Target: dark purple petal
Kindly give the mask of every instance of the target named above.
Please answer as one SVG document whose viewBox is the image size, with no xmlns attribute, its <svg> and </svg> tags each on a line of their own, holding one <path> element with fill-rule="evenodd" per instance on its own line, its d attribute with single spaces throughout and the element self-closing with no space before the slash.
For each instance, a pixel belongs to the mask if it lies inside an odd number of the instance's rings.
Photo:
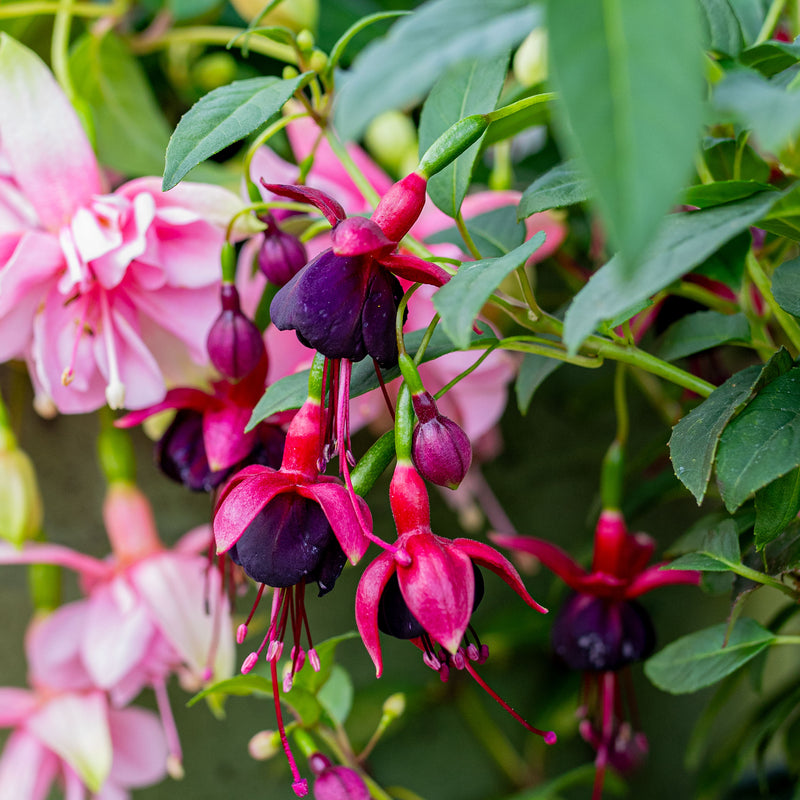
<svg viewBox="0 0 800 800">
<path fill-rule="evenodd" d="M 203 414 L 190 409 L 183 409 L 178 411 L 174 419 L 156 446 L 155 453 L 156 462 L 165 475 L 193 491 L 211 491 L 224 481 L 228 474 L 229 470 L 212 471 L 209 465 L 203 437 Z"/>
<path fill-rule="evenodd" d="M 361 318 L 367 291 L 367 277 L 364 258 L 337 256 L 329 249 L 317 256 L 274 296 L 270 309 L 272 322 L 281 330 L 295 329 L 301 342 L 332 359 L 345 358 L 354 361 L 362 360 L 367 353 L 363 338 Z"/>
<path fill-rule="evenodd" d="M 586 594 L 573 594 L 566 602 L 553 626 L 552 637 L 554 650 L 570 668 L 581 671 L 616 671 L 629 664 L 647 658 L 653 651 L 655 644 L 655 633 L 649 616 L 642 606 L 634 601 L 620 601 L 596 597 Z"/>
<path fill-rule="evenodd" d="M 398 306 L 404 292 L 398 280 L 392 275 L 379 267 L 374 267 L 372 272 L 363 309 L 362 321 L 363 339 L 367 352 L 382 368 L 391 368 L 397 364 L 398 356 L 395 323 Z"/>
</svg>

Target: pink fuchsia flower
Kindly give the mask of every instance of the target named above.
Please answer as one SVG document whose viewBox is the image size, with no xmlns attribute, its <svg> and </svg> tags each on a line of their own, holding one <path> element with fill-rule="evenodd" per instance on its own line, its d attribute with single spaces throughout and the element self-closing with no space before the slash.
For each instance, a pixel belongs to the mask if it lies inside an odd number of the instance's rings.
<svg viewBox="0 0 800 800">
<path fill-rule="evenodd" d="M 205 340 L 218 309 L 219 259 L 225 223 L 242 207 L 237 197 L 218 187 L 187 183 L 163 194 L 158 178 L 141 178 L 125 184 L 110 195 L 80 121 L 47 67 L 34 53 L 3 33 L 0 40 L 0 145 L 8 170 L 0 186 L 0 326 L 0 360 L 26 357 L 39 398 L 49 398 L 59 410 L 70 414 L 94 410 L 107 402 L 113 407 L 142 408 L 163 399 L 167 364 L 178 347 L 200 365 L 206 363 Z"/>
<path fill-rule="evenodd" d="M 116 422 L 117 427 L 126 428 L 136 426 L 151 416 L 170 409 L 177 409 L 177 414 L 159 441 L 156 450 L 156 460 L 164 473 L 194 491 L 211 491 L 220 485 L 237 469 L 251 463 L 259 463 L 271 466 L 279 464 L 283 450 L 284 434 L 280 427 L 285 415 L 261 423 L 249 431 L 245 431 L 255 405 L 264 393 L 269 361 L 265 355 L 256 367 L 237 383 L 223 379 L 212 383 L 211 392 L 189 387 L 172 388 L 162 401 L 146 408 L 129 413 Z"/>
<path fill-rule="evenodd" d="M 332 765 L 330 760 L 323 754 L 318 752 L 312 754 L 309 758 L 309 765 L 315 777 L 313 788 L 313 793 L 315 800 L 369 800 L 370 793 L 363 779 L 354 769 L 340 765 Z"/>
<path fill-rule="evenodd" d="M 552 637 L 554 649 L 570 668 L 584 672 L 584 702 L 579 710 L 581 735 L 596 751 L 596 777 L 592 800 L 601 798 L 606 766 L 610 765 L 622 773 L 639 766 L 647 751 L 647 739 L 643 733 L 635 731 L 623 715 L 624 701 L 619 671 L 651 654 L 655 644 L 655 633 L 648 614 L 635 598 L 660 586 L 682 584 L 700 584 L 700 572 L 686 570 L 662 570 L 663 564 L 648 565 L 656 543 L 644 533 L 628 534 L 622 513 L 614 510 L 603 510 L 595 531 L 592 571 L 585 570 L 560 548 L 544 540 L 528 537 L 494 534 L 493 541 L 518 552 L 535 556 L 573 590 L 553 626 Z M 628 697 L 628 705 L 633 707 L 632 698 Z"/>
<path fill-rule="evenodd" d="M 390 488 L 390 501 L 398 533 L 395 552 L 384 552 L 363 573 L 356 594 L 356 622 L 363 641 L 380 677 L 383 667 L 379 631 L 403 639 L 409 639 L 422 650 L 424 663 L 438 672 L 443 680 L 447 680 L 451 668 L 464 669 L 495 699 L 530 731 L 542 735 L 548 744 L 556 742 L 555 734 L 534 728 L 503 701 L 479 676 L 471 662 L 483 663 L 488 656 L 488 647 L 482 644 L 470 623 L 471 616 L 483 596 L 483 580 L 479 568 L 486 568 L 498 575 L 532 608 L 543 613 L 547 611 L 529 595 L 519 575 L 509 561 L 488 545 L 465 538 L 451 540 L 434 534 L 430 528 L 429 501 L 424 482 L 409 461 L 399 455 Z"/>
<path fill-rule="evenodd" d="M 166 773 L 168 747 L 156 714 L 137 708 L 114 709 L 103 691 L 93 687 L 90 676 L 77 663 L 70 665 L 66 672 L 51 669 L 52 651 L 65 652 L 74 648 L 73 630 L 54 627 L 44 636 L 40 628 L 48 623 L 47 619 L 33 624 L 26 638 L 26 650 L 30 667 L 31 689 L 0 688 L 0 727 L 12 728 L 0 758 L 0 799 L 5 800 L 45 800 L 54 784 L 58 784 L 68 798 L 85 798 L 87 790 L 100 800 L 119 800 L 129 797 L 128 789 L 141 788 L 160 781 Z"/>
<path fill-rule="evenodd" d="M 171 771 L 179 774 L 180 746 L 166 692 L 166 679 L 176 672 L 187 687 L 195 689 L 209 680 L 229 677 L 233 669 L 233 648 L 228 607 L 217 572 L 207 570 L 207 560 L 196 552 L 210 541 L 208 527 L 191 532 L 171 550 L 165 549 L 158 536 L 149 503 L 137 488 L 124 484 L 111 484 L 104 506 L 104 516 L 113 554 L 108 560 L 99 560 L 56 544 L 31 543 L 19 550 L 0 542 L 0 564 L 53 563 L 73 570 L 79 575 L 86 598 L 63 606 L 45 619 L 32 635 L 41 640 L 42 654 L 31 667 L 37 680 L 52 682 L 57 673 L 62 686 L 77 689 L 97 688 L 108 692 L 115 706 L 125 705 L 146 686 L 154 688 L 169 744 Z"/>
</svg>

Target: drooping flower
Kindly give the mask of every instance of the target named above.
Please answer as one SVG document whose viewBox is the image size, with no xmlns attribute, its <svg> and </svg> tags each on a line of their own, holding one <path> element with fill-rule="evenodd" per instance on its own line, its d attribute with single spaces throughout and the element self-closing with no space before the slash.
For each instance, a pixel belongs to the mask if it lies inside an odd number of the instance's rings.
<svg viewBox="0 0 800 800">
<path fill-rule="evenodd" d="M 354 769 L 341 765 L 332 765 L 331 761 L 323 754 L 318 752 L 312 754 L 309 758 L 309 765 L 315 777 L 313 792 L 315 800 L 369 800 L 370 796 L 369 790 L 360 775 Z"/>
<path fill-rule="evenodd" d="M 178 348 L 200 364 L 207 363 L 204 341 L 216 314 L 223 226 L 242 206 L 234 195 L 218 187 L 187 183 L 162 194 L 158 177 L 133 180 L 109 194 L 92 149 L 75 112 L 45 64 L 31 51 L 3 33 L 0 37 L 0 150 L 8 167 L 0 194 L 0 361 L 26 357 L 40 403 L 52 402 L 62 413 L 92 412 L 106 403 L 114 407 L 142 408 L 162 400 L 172 352 Z"/>
<path fill-rule="evenodd" d="M 281 287 L 290 281 L 308 261 L 306 249 L 298 238 L 282 230 L 271 213 L 262 218 L 267 226 L 262 239 L 257 258 L 258 268 L 271 284 Z"/>
<path fill-rule="evenodd" d="M 588 572 L 559 547 L 545 540 L 529 537 L 494 534 L 492 540 L 507 548 L 537 557 L 545 566 L 561 578 L 573 592 L 567 600 L 553 626 L 552 638 L 555 651 L 569 667 L 584 672 L 584 701 L 581 706 L 579 732 L 596 752 L 596 775 L 593 800 L 601 798 L 606 766 L 610 765 L 622 773 L 637 767 L 647 753 L 647 738 L 623 716 L 624 698 L 619 673 L 629 665 L 650 656 L 655 644 L 655 633 L 647 612 L 635 599 L 660 586 L 682 584 L 699 585 L 701 573 L 689 570 L 662 570 L 663 563 L 647 566 L 655 548 L 655 541 L 644 533 L 629 534 L 621 513 L 615 510 L 602 510 L 595 530 L 592 569 Z"/>
<path fill-rule="evenodd" d="M 378 678 L 382 672 L 382 658 L 379 630 L 399 638 L 410 639 L 423 651 L 423 661 L 447 680 L 451 668 L 466 669 L 470 675 L 528 729 L 543 736 L 548 744 L 555 742 L 555 734 L 535 729 L 500 699 L 479 676 L 471 663 L 483 663 L 488 656 L 488 649 L 480 640 L 470 625 L 470 618 L 483 593 L 483 581 L 479 568 L 489 569 L 506 582 L 528 606 L 542 613 L 547 613 L 527 592 L 519 575 L 509 561 L 488 545 L 465 538 L 452 540 L 433 534 L 430 523 L 428 494 L 423 481 L 412 465 L 399 455 L 390 488 L 390 501 L 398 533 L 397 553 L 386 552 L 376 558 L 363 573 L 356 593 L 356 619 L 360 635 L 375 665 Z"/>
<path fill-rule="evenodd" d="M 154 688 L 170 748 L 171 771 L 180 773 L 180 745 L 167 698 L 166 679 L 176 672 L 184 683 L 194 688 L 208 681 L 229 676 L 232 671 L 233 648 L 228 607 L 217 572 L 208 570 L 206 558 L 197 553 L 211 538 L 207 527 L 191 532 L 170 551 L 164 547 L 157 534 L 150 505 L 134 485 L 111 484 L 104 506 L 104 517 L 113 555 L 109 560 L 99 560 L 56 544 L 30 543 L 19 550 L 0 542 L 0 564 L 52 563 L 74 570 L 80 577 L 85 598 L 58 608 L 35 630 L 43 651 L 33 666 L 37 676 L 52 683 L 49 673 L 59 674 L 62 684 L 77 689 L 92 687 L 108 692 L 115 706 L 125 705 L 146 686 Z M 67 641 L 69 646 L 54 646 Z"/>
<path fill-rule="evenodd" d="M 333 226 L 331 237 L 332 247 L 318 255 L 275 295 L 270 308 L 272 321 L 280 330 L 293 329 L 303 343 L 317 350 L 327 358 L 359 361 L 369 354 L 383 367 L 393 366 L 397 359 L 395 317 L 403 291 L 397 277 L 440 286 L 450 278 L 442 268 L 414 256 L 394 253 L 399 241 L 409 230 L 424 205 L 426 181 L 414 172 L 386 192 L 371 218 L 349 217 L 337 201 L 320 191 L 301 186 L 289 186 L 263 183 L 270 192 L 315 205 Z"/>
</svg>

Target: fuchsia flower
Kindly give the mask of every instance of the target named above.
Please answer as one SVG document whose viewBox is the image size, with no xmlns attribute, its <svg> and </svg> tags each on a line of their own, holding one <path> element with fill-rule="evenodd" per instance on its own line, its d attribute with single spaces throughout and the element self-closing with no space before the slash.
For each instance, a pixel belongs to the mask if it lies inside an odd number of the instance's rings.
<svg viewBox="0 0 800 800">
<path fill-rule="evenodd" d="M 629 534 L 619 511 L 603 510 L 595 530 L 593 567 L 589 573 L 559 547 L 545 540 L 527 537 L 495 534 L 490 538 L 500 545 L 536 557 L 575 592 L 567 600 L 553 626 L 552 638 L 555 651 L 571 668 L 585 672 L 584 689 L 586 703 L 580 710 L 580 734 L 597 752 L 595 763 L 597 769 L 593 799 L 601 797 L 605 769 L 608 764 L 623 773 L 636 767 L 647 753 L 647 738 L 622 717 L 623 701 L 618 673 L 630 664 L 648 657 L 655 646 L 655 634 L 648 613 L 634 599 L 660 586 L 680 584 L 700 584 L 700 572 L 685 570 L 661 570 L 662 563 L 646 567 L 656 547 L 653 539 L 645 534 Z"/>
<path fill-rule="evenodd" d="M 370 800 L 369 790 L 360 775 L 353 769 L 339 765 L 332 765 L 330 760 L 323 754 L 318 752 L 312 754 L 309 758 L 309 765 L 315 776 L 313 791 L 315 800 Z"/>
<path fill-rule="evenodd" d="M 397 552 L 384 552 L 366 568 L 359 583 L 356 596 L 356 619 L 360 635 L 375 665 L 378 678 L 383 672 L 379 630 L 401 639 L 411 639 L 423 652 L 423 661 L 447 680 L 451 667 L 467 670 L 471 676 L 528 729 L 543 736 L 548 744 L 555 742 L 555 734 L 535 729 L 501 700 L 476 673 L 471 662 L 483 663 L 488 656 L 488 648 L 482 644 L 470 624 L 470 617 L 483 596 L 483 580 L 478 567 L 487 568 L 499 576 L 532 608 L 543 613 L 547 611 L 527 593 L 519 575 L 509 561 L 488 545 L 465 538 L 452 540 L 433 534 L 430 524 L 428 495 L 424 482 L 411 464 L 400 457 L 390 487 L 390 501 L 399 537 L 396 543 Z"/>
<path fill-rule="evenodd" d="M 5 34 L 0 34 L 0 148 L 8 170 L 0 182 L 0 361 L 26 357 L 40 402 L 51 402 L 64 413 L 89 412 L 107 403 L 113 407 L 141 408 L 162 400 L 165 392 L 164 374 L 174 351 L 187 352 L 198 364 L 206 364 L 205 339 L 218 310 L 219 260 L 224 225 L 242 206 L 234 195 L 218 187 L 187 183 L 163 194 L 157 177 L 133 180 L 110 194 L 78 117 L 46 66 L 34 53 Z"/>
<path fill-rule="evenodd" d="M 127 484 L 111 484 L 104 507 L 104 517 L 114 556 L 107 560 L 99 560 L 55 544 L 29 543 L 20 550 L 0 542 L 0 564 L 54 563 L 71 569 L 79 574 L 86 598 L 61 607 L 42 622 L 35 634 L 41 641 L 42 652 L 33 667 L 35 678 L 52 683 L 56 674 L 64 687 L 77 690 L 93 688 L 107 691 L 114 705 L 125 705 L 147 685 L 154 688 L 170 748 L 171 771 L 180 772 L 180 747 L 166 692 L 166 679 L 174 672 L 193 689 L 209 680 L 227 678 L 232 672 L 233 652 L 229 612 L 217 572 L 208 571 L 206 559 L 196 553 L 209 539 L 208 527 L 190 533 L 172 550 L 166 550 L 158 537 L 149 503 L 139 490 Z"/>
</svg>

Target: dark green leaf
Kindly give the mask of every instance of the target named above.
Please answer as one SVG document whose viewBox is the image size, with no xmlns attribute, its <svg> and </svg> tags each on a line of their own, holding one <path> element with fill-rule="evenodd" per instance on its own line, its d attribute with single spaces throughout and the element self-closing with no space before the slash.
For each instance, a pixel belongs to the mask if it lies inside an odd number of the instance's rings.
<svg viewBox="0 0 800 800">
<path fill-rule="evenodd" d="M 660 340 L 657 347 L 657 355 L 664 360 L 671 361 L 729 342 L 748 342 L 750 337 L 750 327 L 746 316 L 740 313 L 728 315 L 713 311 L 702 311 L 682 317 L 668 329 Z"/>
<path fill-rule="evenodd" d="M 638 267 L 633 280 L 616 256 L 594 274 L 586 286 L 576 296 L 566 315 L 563 340 L 571 352 L 576 351 L 581 343 L 596 327 L 600 321 L 613 318 L 621 312 L 661 290 L 702 262 L 729 240 L 764 216 L 781 195 L 773 192 L 764 192 L 747 199 L 699 211 L 679 213 L 668 216 L 648 255 Z"/>
<path fill-rule="evenodd" d="M 518 373 L 515 388 L 518 408 L 522 414 L 526 414 L 533 396 L 535 392 L 548 376 L 565 362 L 533 353 L 529 353 L 524 356 Z"/>
<path fill-rule="evenodd" d="M 317 693 L 330 677 L 335 663 L 335 652 L 337 647 L 341 642 L 358 637 L 356 632 L 351 631 L 344 634 L 332 637 L 315 646 L 316 651 L 319 657 L 321 667 L 318 672 L 311 669 L 304 669 L 295 675 L 292 691 L 287 696 L 291 703 L 292 694 L 297 687 L 313 694 Z"/>
<path fill-rule="evenodd" d="M 741 557 L 736 523 L 731 519 L 725 519 L 706 533 L 704 539 L 697 552 L 686 554 L 666 565 L 664 569 L 671 569 L 710 571 L 729 571 L 731 567 L 741 563 Z"/>
<path fill-rule="evenodd" d="M 755 542 L 757 549 L 761 549 L 768 543 L 777 538 L 787 526 L 795 520 L 800 509 L 800 469 L 794 469 L 755 493 L 755 505 L 757 514 L 755 528 Z"/>
<path fill-rule="evenodd" d="M 507 74 L 509 55 L 507 51 L 491 58 L 471 59 L 454 65 L 437 81 L 424 104 L 419 125 L 419 154 L 423 155 L 439 136 L 461 119 L 472 114 L 487 113 L 495 108 Z M 429 196 L 435 205 L 450 217 L 455 217 L 458 213 L 470 182 L 474 165 L 479 154 L 481 145 L 480 140 L 472 145 L 453 162 L 429 179 L 427 188 Z"/>
<path fill-rule="evenodd" d="M 788 572 L 793 572 L 800 568 L 800 521 L 793 521 L 781 534 L 766 545 L 763 551 L 763 557 L 766 565 L 765 569 L 769 575 L 780 576 Z"/>
<path fill-rule="evenodd" d="M 743 65 L 754 68 L 768 77 L 784 70 L 800 61 L 800 44 L 793 42 L 770 41 L 751 47 L 740 53 L 739 60 Z"/>
<path fill-rule="evenodd" d="M 754 492 L 800 465 L 800 368 L 794 368 L 765 386 L 738 416 L 725 429 L 720 437 L 716 468 L 721 493 L 727 509 L 732 512 Z"/>
<path fill-rule="evenodd" d="M 725 642 L 728 626 L 724 623 L 693 633 L 674 642 L 652 657 L 645 664 L 645 672 L 650 680 L 662 690 L 675 694 L 688 693 L 712 685 L 741 667 L 770 645 L 775 636 L 751 618 L 738 619 Z"/>
<path fill-rule="evenodd" d="M 730 5 L 736 16 L 739 22 L 744 39 L 747 46 L 753 45 L 760 33 L 767 11 L 767 3 L 763 0 L 729 0 Z"/>
<path fill-rule="evenodd" d="M 733 139 L 705 139 L 703 143 L 705 161 L 713 177 L 718 181 L 741 180 L 752 180 L 766 183 L 769 179 L 770 173 L 770 166 L 747 144 Z"/>
<path fill-rule="evenodd" d="M 763 368 L 751 366 L 735 374 L 710 395 L 706 400 L 694 409 L 675 426 L 669 443 L 670 455 L 676 475 L 700 504 L 705 493 L 720 436 L 730 420 L 758 388 L 789 369 L 792 363 L 791 356 L 784 350 L 780 350 Z"/>
<path fill-rule="evenodd" d="M 764 190 L 774 190 L 769 184 L 752 180 L 729 180 L 727 181 L 718 181 L 708 184 L 701 184 L 690 187 L 683 192 L 682 199 L 683 204 L 706 208 L 745 198 Z"/>
<path fill-rule="evenodd" d="M 475 245 L 484 258 L 490 258 L 502 256 L 524 243 L 526 232 L 525 224 L 517 221 L 515 206 L 505 206 L 470 218 L 464 222 Z M 452 227 L 438 232 L 426 238 L 426 243 L 431 244 L 449 242 L 466 251 L 466 246 L 457 227 Z"/>
<path fill-rule="evenodd" d="M 359 33 L 366 28 L 374 23 L 406 15 L 408 11 L 388 11 L 384 12 L 377 12 L 361 18 L 351 24 L 349 28 L 339 38 L 331 49 L 330 54 L 328 70 L 331 70 L 338 65 L 345 50 L 350 41 Z"/>
<path fill-rule="evenodd" d="M 624 258 L 628 273 L 638 262 L 657 231 L 661 218 L 675 202 L 679 191 L 691 171 L 702 114 L 701 28 L 695 0 L 551 0 L 548 6 L 550 60 L 564 118 L 565 141 L 568 151 L 580 156 L 611 239 Z"/>
<path fill-rule="evenodd" d="M 164 165 L 164 152 L 169 140 L 170 128 L 159 107 L 140 65 L 118 38 L 110 32 L 101 37 L 86 34 L 76 44 L 70 53 L 70 70 L 78 95 L 90 104 L 95 130 L 97 151 L 101 163 L 128 176 L 155 175 L 162 173 Z"/>
<path fill-rule="evenodd" d="M 559 208 L 586 201 L 590 198 L 590 185 L 579 169 L 576 162 L 568 161 L 557 166 L 535 180 L 524 192 L 520 201 L 518 212 L 519 219 L 523 219 L 535 213 L 554 208 Z"/>
<path fill-rule="evenodd" d="M 743 70 L 729 73 L 716 87 L 712 101 L 716 109 L 752 130 L 758 142 L 769 152 L 778 153 L 800 133 L 800 91 L 788 91 L 772 83 L 758 73 Z"/>
<path fill-rule="evenodd" d="M 498 258 L 464 263 L 450 280 L 433 295 L 434 305 L 441 317 L 441 323 L 451 340 L 459 347 L 465 348 L 469 345 L 473 323 L 491 294 L 508 274 L 525 263 L 536 250 L 544 243 L 545 235 L 540 231 L 524 244 L 504 256 Z"/>
<path fill-rule="evenodd" d="M 693 270 L 694 274 L 699 274 L 721 282 L 738 292 L 742 285 L 746 264 L 746 259 L 752 244 L 752 236 L 749 230 L 745 230 L 727 242 L 701 264 Z"/>
<path fill-rule="evenodd" d="M 469 58 L 484 58 L 494 56 L 519 43 L 541 20 L 541 10 L 528 0 L 492 0 L 491 4 L 483 0 L 430 0 L 393 25 L 388 36 L 370 44 L 359 56 L 338 97 L 335 109 L 336 128 L 344 139 L 358 138 L 372 119 L 385 110 L 408 106 L 420 101 L 439 76 L 451 65 Z"/>
<path fill-rule="evenodd" d="M 759 221 L 759 227 L 776 234 L 800 242 L 800 186 L 796 186 L 791 190 L 774 205 L 763 220 Z"/>
<path fill-rule="evenodd" d="M 739 53 L 743 45 L 741 30 L 738 20 L 727 0 L 699 0 L 702 10 L 707 29 L 706 45 L 708 49 L 732 57 Z"/>
<path fill-rule="evenodd" d="M 777 302 L 782 309 L 795 316 L 800 317 L 800 257 L 780 264 L 772 275 L 772 292 Z"/>
<path fill-rule="evenodd" d="M 354 689 L 352 681 L 347 671 L 335 663 L 328 679 L 317 693 L 317 698 L 328 715 L 339 725 L 344 725 L 350 712 L 354 695 Z"/>
<path fill-rule="evenodd" d="M 288 80 L 282 80 L 272 77 L 261 77 L 235 82 L 212 91 L 199 100 L 181 119 L 171 137 L 167 148 L 163 184 L 164 191 L 173 187 L 195 166 L 229 145 L 246 137 L 279 113 L 283 106 L 293 93 L 311 78 L 312 73 L 306 73 Z"/>
<path fill-rule="evenodd" d="M 281 379 L 269 386 L 255 408 L 248 424 L 248 430 L 252 429 L 256 424 L 281 411 L 299 408 L 307 398 L 309 372 L 306 370 Z M 366 359 L 353 365 L 351 384 L 351 397 L 356 397 L 378 387 L 378 381 L 371 359 Z M 423 363 L 440 357 L 457 349 L 449 338 L 441 328 L 437 328 L 425 352 Z M 424 328 L 405 335 L 406 348 L 412 353 L 418 348 L 425 333 Z M 474 335 L 471 339 L 471 343 L 484 342 L 487 347 L 499 341 L 492 335 Z M 383 379 L 387 383 L 399 376 L 399 369 L 395 367 L 391 369 L 382 371 Z"/>
</svg>

